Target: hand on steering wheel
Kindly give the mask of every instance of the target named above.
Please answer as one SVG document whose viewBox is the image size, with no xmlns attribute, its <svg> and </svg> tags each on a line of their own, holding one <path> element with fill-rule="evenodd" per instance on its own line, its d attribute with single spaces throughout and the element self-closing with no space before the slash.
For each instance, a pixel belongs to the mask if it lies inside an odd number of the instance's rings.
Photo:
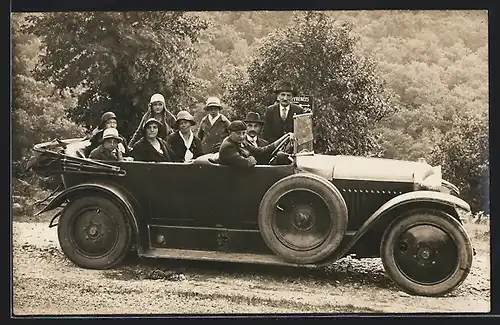
<svg viewBox="0 0 500 325">
<path fill-rule="evenodd" d="M 275 149 L 274 149 L 270 155 L 269 165 L 270 164 L 272 164 L 277 157 L 278 152 L 285 148 L 288 144 L 295 140 L 295 138 L 294 134 L 290 132 L 291 133 L 288 133 L 283 136 L 278 140 L 278 144 Z"/>
</svg>

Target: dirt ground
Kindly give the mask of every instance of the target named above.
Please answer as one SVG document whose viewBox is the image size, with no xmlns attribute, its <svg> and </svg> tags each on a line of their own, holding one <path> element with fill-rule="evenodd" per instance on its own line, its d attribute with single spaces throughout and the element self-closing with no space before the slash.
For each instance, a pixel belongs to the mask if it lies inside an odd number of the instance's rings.
<svg viewBox="0 0 500 325">
<path fill-rule="evenodd" d="M 284 267 L 177 261 L 140 260 L 136 258 L 130 258 L 121 266 L 112 270 L 86 270 L 73 265 L 62 253 L 58 244 L 56 228 L 48 228 L 48 222 L 24 222 L 14 221 L 13 226 L 13 291 L 12 312 L 14 316 L 31 315 L 160 314 L 248 314 L 317 313 L 336 314 L 355 313 L 488 312 L 490 308 L 490 280 L 489 225 L 465 224 L 477 252 L 470 275 L 461 286 L 446 296 L 437 298 L 411 296 L 399 290 L 385 274 L 380 259 L 370 259 L 358 260 L 347 257 L 325 270 L 315 271 Z"/>
</svg>

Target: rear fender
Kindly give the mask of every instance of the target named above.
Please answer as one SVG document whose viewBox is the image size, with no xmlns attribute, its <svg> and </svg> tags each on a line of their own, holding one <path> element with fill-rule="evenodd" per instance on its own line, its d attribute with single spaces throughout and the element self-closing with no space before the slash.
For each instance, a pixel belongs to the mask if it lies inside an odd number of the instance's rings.
<svg viewBox="0 0 500 325">
<path fill-rule="evenodd" d="M 141 233 L 146 235 L 147 231 L 146 227 L 140 216 L 143 212 L 139 203 L 124 188 L 112 183 L 106 183 L 90 182 L 77 185 L 69 188 L 60 193 L 53 199 L 49 202 L 47 206 L 35 215 L 38 215 L 44 212 L 52 210 L 58 207 L 65 202 L 65 201 L 79 196 L 86 192 L 100 192 L 111 197 L 117 201 L 127 212 L 129 219 L 133 226 L 135 235 L 138 253 L 141 254 L 147 246 L 147 240 L 142 240 Z"/>
<path fill-rule="evenodd" d="M 345 256 L 362 237 L 366 233 L 376 225 L 388 220 L 398 209 L 411 208 L 412 205 L 421 207 L 426 205 L 446 210 L 454 210 L 452 214 L 460 223 L 460 219 L 457 210 L 459 208 L 470 212 L 470 207 L 468 203 L 457 197 L 446 193 L 431 191 L 413 191 L 396 196 L 384 204 L 370 216 L 358 230 L 348 244 L 341 250 L 334 254 L 334 260 Z"/>
</svg>

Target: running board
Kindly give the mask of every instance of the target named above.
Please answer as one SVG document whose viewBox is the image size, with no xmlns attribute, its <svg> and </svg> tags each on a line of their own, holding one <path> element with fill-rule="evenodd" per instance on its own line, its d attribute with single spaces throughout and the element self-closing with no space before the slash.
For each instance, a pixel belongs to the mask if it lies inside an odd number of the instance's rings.
<svg viewBox="0 0 500 325">
<path fill-rule="evenodd" d="M 210 251 L 176 249 L 158 248 L 154 248 L 144 252 L 140 257 L 164 259 L 191 260 L 242 263 L 257 264 L 274 265 L 295 267 L 308 268 L 316 268 L 319 266 L 312 264 L 298 264 L 286 262 L 277 255 L 238 253 L 230 253 Z"/>
</svg>

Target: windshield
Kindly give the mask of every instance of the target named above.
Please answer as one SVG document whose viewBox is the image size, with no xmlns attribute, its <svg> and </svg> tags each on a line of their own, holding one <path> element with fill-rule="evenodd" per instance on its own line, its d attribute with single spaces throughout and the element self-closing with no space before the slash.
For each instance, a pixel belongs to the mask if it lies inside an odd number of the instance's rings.
<svg viewBox="0 0 500 325">
<path fill-rule="evenodd" d="M 313 151 L 313 132 L 312 113 L 305 113 L 303 114 L 294 115 L 294 134 L 296 138 L 296 146 L 293 152 L 298 153 L 306 151 L 311 152 Z"/>
</svg>

